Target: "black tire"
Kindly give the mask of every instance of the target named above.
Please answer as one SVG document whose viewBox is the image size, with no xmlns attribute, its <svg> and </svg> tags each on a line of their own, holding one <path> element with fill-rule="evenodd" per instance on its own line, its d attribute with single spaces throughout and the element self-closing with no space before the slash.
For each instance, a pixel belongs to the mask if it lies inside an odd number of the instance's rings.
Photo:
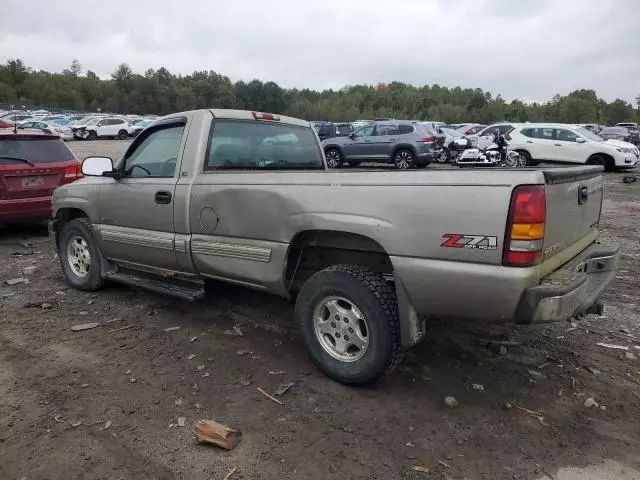
<svg viewBox="0 0 640 480">
<path fill-rule="evenodd" d="M 393 157 L 394 163 L 398 169 L 405 170 L 410 169 L 415 167 L 415 156 L 411 150 L 407 149 L 400 149 L 395 152 Z"/>
<path fill-rule="evenodd" d="M 374 382 L 397 367 L 403 358 L 403 352 L 400 346 L 400 330 L 396 295 L 393 286 L 380 275 L 360 266 L 352 265 L 336 265 L 316 273 L 304 283 L 297 298 L 295 312 L 296 320 L 304 342 L 314 364 L 329 377 L 346 384 L 360 385 Z M 352 303 L 360 312 L 365 320 L 368 343 L 361 357 L 351 361 L 344 361 L 334 357 L 325 348 L 316 332 L 314 316 L 316 311 L 328 297 L 340 297 Z"/>
<path fill-rule="evenodd" d="M 536 163 L 532 158 L 529 152 L 522 150 L 517 150 L 517 152 L 520 156 L 524 158 L 526 162 L 526 166 L 533 166 L 538 164 L 539 162 Z"/>
<path fill-rule="evenodd" d="M 89 131 L 87 136 L 87 140 L 95 140 L 99 137 L 97 137 L 97 132 L 92 130 L 90 131 Z"/>
<path fill-rule="evenodd" d="M 603 166 L 606 172 L 611 172 L 615 170 L 615 162 L 610 158 L 605 158 L 604 156 L 596 154 L 591 156 L 587 162 L 587 164 L 592 165 L 598 165 Z"/>
<path fill-rule="evenodd" d="M 342 153 L 339 149 L 335 148 L 330 148 L 325 151 L 325 154 L 329 168 L 340 168 L 343 164 L 344 161 Z"/>
<path fill-rule="evenodd" d="M 439 163 L 445 163 L 450 162 L 451 158 L 451 156 L 450 152 L 448 148 L 444 147 L 441 153 L 436 157 L 436 161 Z"/>
<path fill-rule="evenodd" d="M 125 130 L 120 130 L 118 133 L 118 137 L 116 137 L 120 140 L 126 140 L 128 137 L 128 132 Z"/>
<path fill-rule="evenodd" d="M 102 262 L 102 255 L 94 237 L 92 225 L 87 218 L 77 218 L 65 224 L 62 228 L 59 239 L 59 256 L 64 275 L 69 283 L 76 289 L 88 291 L 94 291 L 100 289 L 104 283 L 101 266 Z M 72 266 L 73 258 L 70 262 L 69 251 L 69 244 L 76 241 L 81 238 L 86 243 L 90 256 L 89 265 L 86 275 L 78 275 Z"/>
</svg>

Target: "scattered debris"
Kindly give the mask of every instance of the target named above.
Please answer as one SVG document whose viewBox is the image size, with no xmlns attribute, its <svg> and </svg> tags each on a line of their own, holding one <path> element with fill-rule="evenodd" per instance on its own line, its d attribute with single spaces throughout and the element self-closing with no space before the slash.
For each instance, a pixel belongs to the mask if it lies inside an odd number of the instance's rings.
<svg viewBox="0 0 640 480">
<path fill-rule="evenodd" d="M 107 421 L 101 429 L 101 430 L 105 430 L 109 429 L 112 425 L 113 422 L 110 420 L 108 421 Z"/>
<path fill-rule="evenodd" d="M 626 358 L 632 360 L 636 360 L 637 358 L 635 354 L 627 351 L 625 354 Z"/>
<path fill-rule="evenodd" d="M 194 404 L 194 409 L 195 407 L 197 411 L 198 410 L 202 409 L 202 405 L 201 404 L 197 402 L 197 403 Z"/>
<path fill-rule="evenodd" d="M 280 396 L 284 395 L 290 388 L 294 386 L 294 382 L 282 384 L 274 391 L 275 395 Z"/>
<path fill-rule="evenodd" d="M 512 404 L 507 402 L 503 406 L 503 408 L 508 410 L 512 408 L 513 406 Z"/>
<path fill-rule="evenodd" d="M 197 356 L 194 354 L 190 354 L 187 358 L 187 360 L 191 360 L 195 358 Z"/>
<path fill-rule="evenodd" d="M 544 374 L 535 370 L 527 369 L 527 371 L 532 378 L 540 380 L 546 378 Z"/>
<path fill-rule="evenodd" d="M 129 381 L 131 383 L 136 383 L 137 379 L 135 378 L 130 378 Z"/>
<path fill-rule="evenodd" d="M 71 326 L 71 330 L 75 332 L 82 331 L 95 328 L 99 326 L 100 324 L 101 323 L 94 322 L 90 322 L 88 323 L 76 325 Z"/>
<path fill-rule="evenodd" d="M 601 371 L 593 367 L 588 366 L 586 367 L 585 367 L 589 372 L 595 375 L 600 375 L 601 373 Z"/>
<path fill-rule="evenodd" d="M 43 302 L 41 305 L 41 308 L 44 310 L 50 309 L 54 306 L 52 304 L 47 302 Z"/>
<path fill-rule="evenodd" d="M 619 331 L 628 335 L 631 335 L 632 333 L 626 326 L 622 326 Z"/>
<path fill-rule="evenodd" d="M 87 311 L 80 311 L 77 313 L 81 316 L 85 316 L 89 314 L 89 312 Z"/>
<path fill-rule="evenodd" d="M 37 269 L 38 268 L 34 265 L 30 265 L 32 266 L 28 266 L 23 269 L 23 274 L 26 275 L 33 275 Z"/>
<path fill-rule="evenodd" d="M 271 375 L 283 375 L 287 373 L 286 371 L 280 370 L 273 370 L 268 372 L 270 376 Z"/>
<path fill-rule="evenodd" d="M 451 465 L 448 464 L 443 461 L 444 460 L 439 459 L 438 463 L 442 466 L 446 468 L 452 468 Z"/>
<path fill-rule="evenodd" d="M 600 405 L 600 410 L 605 411 L 606 411 L 606 406 L 604 405 Z"/>
<path fill-rule="evenodd" d="M 251 352 L 247 349 L 240 349 L 242 350 L 238 350 L 236 353 L 237 356 L 245 356 L 249 354 Z"/>
<path fill-rule="evenodd" d="M 72 428 L 76 428 L 82 425 L 82 422 L 80 421 L 76 421 L 78 422 L 71 422 L 70 425 Z"/>
<path fill-rule="evenodd" d="M 415 446 L 416 445 L 411 442 L 407 442 L 405 445 L 411 448 L 414 448 Z"/>
<path fill-rule="evenodd" d="M 126 370 L 125 374 L 128 375 L 129 375 L 133 372 L 131 371 L 133 370 L 130 369 Z"/>
<path fill-rule="evenodd" d="M 623 177 L 623 182 L 626 183 L 633 183 L 637 181 L 637 177 L 633 175 L 627 175 Z"/>
<path fill-rule="evenodd" d="M 227 450 L 233 449 L 238 443 L 241 440 L 242 434 L 239 430 L 234 429 L 222 424 L 218 423 L 213 420 L 201 420 L 196 423 L 194 431 L 198 443 L 209 443 L 218 446 Z"/>
<path fill-rule="evenodd" d="M 25 278 L 17 278 L 13 279 L 10 279 L 5 281 L 6 284 L 10 286 L 11 286 L 23 283 L 28 283 L 28 280 Z"/>
<path fill-rule="evenodd" d="M 88 383 L 84 384 L 82 384 L 81 383 L 80 388 L 86 388 L 90 386 L 90 384 Z"/>
<path fill-rule="evenodd" d="M 252 381 L 251 377 L 246 375 L 244 375 L 239 378 L 238 383 L 243 386 L 247 386 L 251 385 Z"/>
<path fill-rule="evenodd" d="M 585 400 L 584 405 L 587 408 L 596 407 L 597 409 L 598 405 L 597 402 L 591 397 L 589 397 L 589 398 Z"/>
<path fill-rule="evenodd" d="M 105 333 L 113 333 L 118 332 L 132 328 L 136 325 L 132 324 L 120 328 L 109 330 Z"/>
<path fill-rule="evenodd" d="M 178 326 L 172 326 L 164 329 L 164 332 L 170 332 L 179 330 L 182 327 Z"/>
<path fill-rule="evenodd" d="M 445 397 L 444 404 L 450 408 L 455 408 L 459 406 L 459 403 L 456 398 L 452 396 Z"/>
<path fill-rule="evenodd" d="M 529 414 L 535 416 L 542 425 L 546 425 L 544 417 L 541 413 L 536 411 L 532 410 L 516 405 L 515 406 L 516 408 Z"/>
<path fill-rule="evenodd" d="M 234 467 L 226 474 L 223 480 L 229 480 L 234 473 L 236 473 L 237 469 L 237 467 Z"/>
<path fill-rule="evenodd" d="M 190 338 L 190 343 L 196 342 L 195 341 L 199 338 L 196 336 Z"/>
<path fill-rule="evenodd" d="M 499 354 L 503 356 L 507 354 L 507 350 L 506 346 L 502 345 L 501 345 L 499 349 Z"/>
<path fill-rule="evenodd" d="M 427 467 L 426 467 L 419 465 L 414 465 L 412 468 L 413 471 L 424 473 L 430 473 L 430 469 Z"/>
<path fill-rule="evenodd" d="M 284 405 L 283 402 L 275 398 L 268 393 L 263 389 L 261 387 L 257 387 L 257 390 L 265 396 L 274 402 L 280 405 Z"/>
<path fill-rule="evenodd" d="M 234 325 L 231 330 L 226 330 L 223 332 L 225 335 L 236 336 L 240 336 L 240 337 L 244 336 L 243 331 L 238 326 Z"/>
<path fill-rule="evenodd" d="M 478 391 L 484 391 L 484 386 L 481 384 L 472 384 L 472 386 L 473 390 Z"/>
<path fill-rule="evenodd" d="M 625 346 L 611 344 L 603 343 L 597 343 L 597 345 L 603 347 L 611 349 L 624 350 L 629 350 L 629 347 Z"/>
<path fill-rule="evenodd" d="M 202 371 L 204 370 L 206 366 L 204 365 L 198 365 L 197 368 L 198 371 Z"/>
<path fill-rule="evenodd" d="M 186 422 L 186 417 L 178 417 L 177 422 L 177 426 L 180 427 L 184 427 Z"/>
<path fill-rule="evenodd" d="M 175 400 L 174 403 L 177 406 L 181 406 L 185 403 L 184 402 L 182 398 L 179 398 Z"/>
<path fill-rule="evenodd" d="M 537 367 L 537 369 L 541 369 L 546 367 L 552 364 L 550 363 L 552 362 L 548 362 L 546 363 L 545 363 Z"/>
</svg>

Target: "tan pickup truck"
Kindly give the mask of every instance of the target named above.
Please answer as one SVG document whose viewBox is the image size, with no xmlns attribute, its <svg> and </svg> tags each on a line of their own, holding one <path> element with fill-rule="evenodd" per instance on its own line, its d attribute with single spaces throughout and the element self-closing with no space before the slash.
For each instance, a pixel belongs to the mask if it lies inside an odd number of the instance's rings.
<svg viewBox="0 0 640 480">
<path fill-rule="evenodd" d="M 597 231 L 603 195 L 602 167 L 520 169 L 372 171 L 328 169 L 318 137 L 308 121 L 257 112 L 212 109 L 178 113 L 156 120 L 135 139 L 121 159 L 87 157 L 82 167 L 85 178 L 54 191 L 51 231 L 66 279 L 79 290 L 98 290 L 108 279 L 192 300 L 202 297 L 207 279 L 229 282 L 295 299 L 298 328 L 316 366 L 340 382 L 359 384 L 374 381 L 398 364 L 404 351 L 424 338 L 430 317 L 462 317 L 474 321 L 529 323 L 566 320 L 575 315 L 600 310 L 599 295 L 614 277 L 618 249 L 599 244 Z M 411 152 L 412 144 L 401 146 Z"/>
</svg>

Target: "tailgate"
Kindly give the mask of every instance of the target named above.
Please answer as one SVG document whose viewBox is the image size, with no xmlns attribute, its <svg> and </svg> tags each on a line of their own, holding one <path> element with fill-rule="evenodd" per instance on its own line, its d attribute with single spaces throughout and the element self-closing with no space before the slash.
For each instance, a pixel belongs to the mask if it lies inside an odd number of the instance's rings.
<svg viewBox="0 0 640 480">
<path fill-rule="evenodd" d="M 544 170 L 546 201 L 546 219 L 544 243 L 544 259 L 551 257 L 570 247 L 590 234 L 597 228 L 600 215 L 603 197 L 603 182 L 602 167 L 581 167 L 550 169 Z"/>
</svg>

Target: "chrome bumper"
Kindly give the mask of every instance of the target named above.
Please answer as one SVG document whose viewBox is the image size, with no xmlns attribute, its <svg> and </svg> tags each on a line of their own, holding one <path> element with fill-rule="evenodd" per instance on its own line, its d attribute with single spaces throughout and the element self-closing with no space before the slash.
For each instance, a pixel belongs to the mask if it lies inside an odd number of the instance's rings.
<svg viewBox="0 0 640 480">
<path fill-rule="evenodd" d="M 597 302 L 604 289 L 610 284 L 614 277 L 619 255 L 619 247 L 595 244 L 583 252 L 577 257 L 559 269 L 543 279 L 540 285 L 526 290 L 521 299 L 516 314 L 516 323 L 541 323 L 567 320 L 575 316 L 595 311 L 594 306 L 601 311 L 601 303 Z"/>
</svg>

